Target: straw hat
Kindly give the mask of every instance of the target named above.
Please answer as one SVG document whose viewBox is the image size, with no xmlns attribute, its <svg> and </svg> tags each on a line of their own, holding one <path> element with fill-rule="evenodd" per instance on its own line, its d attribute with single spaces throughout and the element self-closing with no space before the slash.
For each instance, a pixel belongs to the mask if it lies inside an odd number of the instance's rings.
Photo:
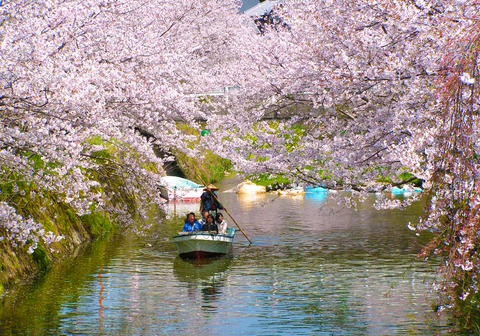
<svg viewBox="0 0 480 336">
<path fill-rule="evenodd" d="M 209 184 L 205 187 L 204 191 L 209 190 L 219 190 L 219 188 L 218 188 L 212 184 Z"/>
</svg>

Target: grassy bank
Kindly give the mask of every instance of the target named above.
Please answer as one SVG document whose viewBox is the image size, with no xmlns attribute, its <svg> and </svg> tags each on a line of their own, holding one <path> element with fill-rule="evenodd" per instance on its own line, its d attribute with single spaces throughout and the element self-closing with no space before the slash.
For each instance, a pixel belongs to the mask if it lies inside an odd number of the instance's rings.
<svg viewBox="0 0 480 336">
<path fill-rule="evenodd" d="M 205 157 L 201 160 L 196 158 L 189 157 L 183 153 L 173 151 L 179 168 L 184 177 L 200 184 L 214 183 L 223 179 L 231 167 L 231 163 L 228 159 L 224 159 L 210 152 L 205 153 Z"/>
<path fill-rule="evenodd" d="M 209 150 L 203 152 L 203 158 L 191 157 L 179 150 L 172 149 L 171 154 L 175 157 L 174 168 L 168 174 L 184 177 L 200 184 L 214 183 L 223 179 L 232 166 L 231 161 L 214 154 Z M 193 148 L 197 146 L 203 137 L 209 137 L 207 130 L 199 133 L 199 131 L 185 124 L 178 124 L 177 127 L 184 133 L 193 136 L 193 140 L 188 146 Z"/>
</svg>

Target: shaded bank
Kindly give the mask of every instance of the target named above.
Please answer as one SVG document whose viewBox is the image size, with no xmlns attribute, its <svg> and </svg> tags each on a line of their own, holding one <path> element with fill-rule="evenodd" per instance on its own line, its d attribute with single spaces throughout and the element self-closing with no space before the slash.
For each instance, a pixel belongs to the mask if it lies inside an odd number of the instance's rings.
<svg viewBox="0 0 480 336">
<path fill-rule="evenodd" d="M 21 280 L 31 278 L 39 272 L 48 270 L 54 262 L 76 253 L 79 247 L 84 244 L 113 231 L 115 225 L 105 212 L 95 212 L 81 216 L 68 204 L 59 200 L 59 196 L 54 193 L 46 191 L 36 191 L 34 197 L 29 191 L 22 197 L 8 194 L 8 189 L 2 187 L 2 200 L 8 198 L 11 204 L 24 204 L 16 208 L 18 214 L 25 218 L 31 218 L 37 223 L 41 223 L 45 232 L 51 232 L 56 236 L 64 238 L 49 243 L 40 238 L 34 253 L 29 253 L 27 246 L 32 242 L 28 240 L 26 246 L 17 245 L 4 238 L 0 243 L 0 292 Z M 5 237 L 7 229 L 2 228 L 1 236 Z M 114 179 L 109 183 L 114 184 Z"/>
<path fill-rule="evenodd" d="M 124 156 L 135 156 L 134 151 L 124 152 L 109 147 L 90 156 L 91 168 L 85 172 L 91 182 L 91 186 L 98 198 L 90 199 L 79 191 L 80 196 L 72 201 L 54 186 L 49 189 L 39 187 L 34 181 L 28 181 L 25 177 L 5 170 L 0 171 L 0 180 L 7 181 L 0 185 L 0 203 L 5 204 L 16 211 L 8 218 L 3 217 L 0 227 L 0 293 L 21 280 L 30 278 L 50 268 L 53 263 L 75 253 L 80 246 L 119 229 L 127 229 L 125 218 L 135 218 L 138 213 L 139 195 L 130 188 L 122 166 Z M 32 155 L 31 167 L 47 178 L 55 176 L 57 164 L 43 162 L 40 157 Z M 89 202 L 88 211 L 77 210 L 74 206 L 75 202 Z M 23 219 L 37 224 L 22 227 L 10 219 Z M 64 178 L 74 180 L 77 176 L 66 174 Z M 148 168 L 155 173 L 161 173 L 153 166 Z M 92 143 L 97 144 L 98 140 L 92 138 Z"/>
</svg>

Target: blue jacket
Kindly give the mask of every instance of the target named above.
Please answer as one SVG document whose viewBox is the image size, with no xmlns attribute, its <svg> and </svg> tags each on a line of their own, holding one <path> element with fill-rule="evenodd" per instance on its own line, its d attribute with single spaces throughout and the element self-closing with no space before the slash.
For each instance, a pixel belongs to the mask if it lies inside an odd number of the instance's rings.
<svg viewBox="0 0 480 336">
<path fill-rule="evenodd" d="M 219 203 L 214 196 L 209 193 L 210 192 L 205 191 L 201 196 L 202 210 L 202 212 L 212 210 L 223 209 L 223 207 Z"/>
<path fill-rule="evenodd" d="M 192 227 L 189 222 L 188 223 L 187 221 L 183 227 L 183 232 L 191 232 L 200 231 L 202 226 L 201 225 L 199 222 L 195 220 Z"/>
</svg>

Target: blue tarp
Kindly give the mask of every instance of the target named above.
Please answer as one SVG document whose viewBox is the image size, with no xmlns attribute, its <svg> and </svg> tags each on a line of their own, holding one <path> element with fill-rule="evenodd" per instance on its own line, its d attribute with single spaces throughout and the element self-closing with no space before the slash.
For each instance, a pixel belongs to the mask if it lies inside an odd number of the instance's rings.
<svg viewBox="0 0 480 336">
<path fill-rule="evenodd" d="M 327 193 L 328 191 L 329 190 L 322 187 L 306 187 L 304 188 L 305 192 L 310 193 Z"/>
</svg>

